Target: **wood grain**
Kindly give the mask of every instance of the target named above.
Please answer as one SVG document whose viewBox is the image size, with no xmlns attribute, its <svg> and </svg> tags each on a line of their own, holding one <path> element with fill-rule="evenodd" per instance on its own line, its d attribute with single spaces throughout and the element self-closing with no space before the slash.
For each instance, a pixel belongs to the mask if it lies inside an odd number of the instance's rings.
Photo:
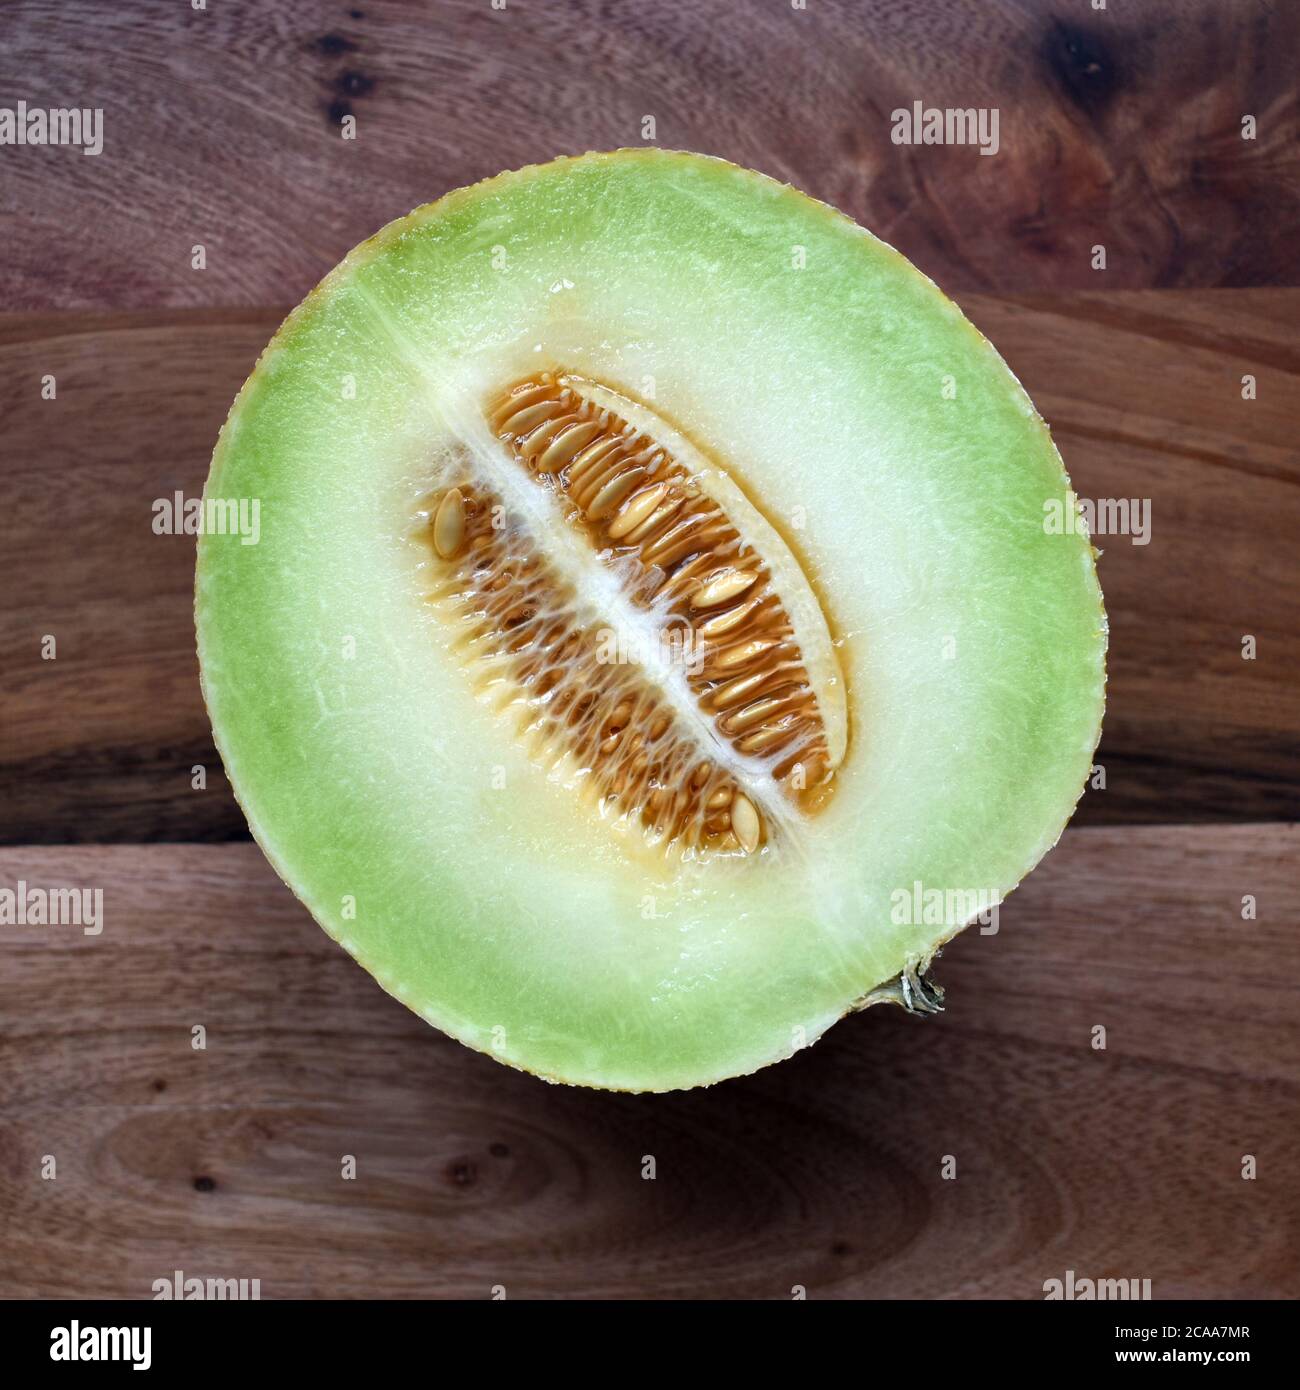
<svg viewBox="0 0 1300 1390">
<path fill-rule="evenodd" d="M 494 9 L 486 0 L 212 3 L 202 13 L 174 0 L 8 0 L 0 33 L 0 91 L 33 105 L 102 108 L 105 149 L 92 159 L 71 148 L 7 147 L 0 162 L 0 296 L 13 309 L 257 306 L 297 299 L 375 226 L 456 186 L 559 154 L 642 143 L 644 118 L 655 118 L 654 142 L 716 154 L 760 169 L 837 205 L 887 238 L 949 289 L 991 291 L 1296 284 L 1300 275 L 1295 56 L 1300 44 L 1300 9 L 1293 4 L 1150 0 L 1142 5 L 974 0 L 930 4 L 816 0 L 799 10 L 781 0 L 524 3 Z M 926 105 L 998 110 L 1000 151 L 891 143 L 891 112 Z M 1104 275 L 1090 268 L 1096 244 L 1108 248 Z M 208 248 L 207 269 L 190 269 L 196 242 Z M 355 117 L 357 139 L 341 139 L 343 117 Z M 1241 139 L 1245 115 L 1259 123 L 1255 140 Z"/>
<path fill-rule="evenodd" d="M 1296 534 L 1300 534 L 1300 357 L 1293 342 L 1300 290 L 963 297 L 965 308 L 1004 354 L 1051 422 L 1080 496 L 1150 499 L 1150 544 L 1106 537 L 1100 570 L 1111 622 L 1109 709 L 1100 759 L 1107 786 L 1084 797 L 1083 823 L 1294 819 L 1300 802 L 1300 614 L 1296 606 Z M 200 492 L 219 422 L 282 311 L 204 310 L 130 315 L 0 316 L 0 406 L 8 464 L 0 476 L 0 649 L 4 654 L 5 717 L 0 722 L 0 842 L 208 840 L 245 836 L 244 822 L 224 783 L 199 695 L 191 615 L 193 538 L 154 535 L 153 499 Z M 40 381 L 48 373 L 58 380 L 56 401 L 41 400 Z M 1256 376 L 1258 399 L 1242 400 L 1241 377 Z M 207 768 L 207 790 L 190 787 L 195 765 Z M 41 659 L 45 635 L 57 637 L 57 659 Z M 1255 660 L 1241 658 L 1245 634 L 1258 640 Z"/>
<path fill-rule="evenodd" d="M 498 1283 L 513 1297 L 786 1297 L 801 1283 L 812 1297 L 1038 1297 L 1053 1276 L 1151 1278 L 1154 1297 L 1294 1297 L 1300 1293 L 1300 1204 L 1291 1145 L 1300 1123 L 1300 946 L 1296 826 L 1074 830 L 1003 909 L 996 935 L 960 937 L 938 963 L 949 1012 L 923 1021 L 884 1007 L 846 1021 L 793 1061 L 707 1091 L 636 1098 L 551 1087 L 442 1038 L 389 998 L 316 928 L 251 845 L 0 850 L 0 881 L 103 888 L 105 930 L 92 939 L 69 927 L 0 927 L 0 1296 L 149 1296 L 152 1281 L 172 1273 L 261 1279 L 263 1296 L 485 1296 Z M 1258 921 L 1241 920 L 1245 893 L 1256 895 Z M 356 1155 L 356 1181 L 339 1176 L 344 1154 Z M 206 1051 L 190 1048 L 194 1025 L 207 1029 Z M 45 1154 L 57 1159 L 56 1180 L 39 1177 Z M 1241 1178 L 1245 1154 L 1257 1159 L 1256 1180 Z M 945 1154 L 956 1159 L 955 1181 L 940 1176 Z"/>
</svg>

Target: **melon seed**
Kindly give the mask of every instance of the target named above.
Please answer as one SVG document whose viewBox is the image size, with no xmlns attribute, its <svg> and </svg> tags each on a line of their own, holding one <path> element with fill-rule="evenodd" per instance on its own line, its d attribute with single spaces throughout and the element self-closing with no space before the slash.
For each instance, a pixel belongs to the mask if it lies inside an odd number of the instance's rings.
<svg viewBox="0 0 1300 1390">
<path fill-rule="evenodd" d="M 754 638 L 744 642 L 738 643 L 722 651 L 714 660 L 713 665 L 718 671 L 729 672 L 739 667 L 747 665 L 776 645 L 776 638 Z"/>
<path fill-rule="evenodd" d="M 537 460 L 538 472 L 552 472 L 560 468 L 566 463 L 599 432 L 599 425 L 594 422 L 578 422 L 570 425 L 558 434 Z"/>
<path fill-rule="evenodd" d="M 704 621 L 698 629 L 698 634 L 707 640 L 715 639 L 731 632 L 748 619 L 762 600 L 762 595 L 751 595 L 748 599 L 732 608 Z"/>
<path fill-rule="evenodd" d="M 757 573 L 732 569 L 725 569 L 719 571 L 701 586 L 692 599 L 691 605 L 694 609 L 715 607 L 739 596 L 751 587 L 757 578 Z"/>
<path fill-rule="evenodd" d="M 738 793 L 734 798 L 731 808 L 731 823 L 735 834 L 746 854 L 752 853 L 757 849 L 761 834 L 761 824 L 758 812 L 746 796 Z"/>
<path fill-rule="evenodd" d="M 531 462 L 545 449 L 561 430 L 571 421 L 571 417 L 561 414 L 548 420 L 530 433 L 520 447 L 521 455 Z"/>
<path fill-rule="evenodd" d="M 462 546 L 465 534 L 465 511 L 464 498 L 458 488 L 452 488 L 442 498 L 435 515 L 433 533 L 434 547 L 442 559 L 447 560 L 455 558 Z"/>
<path fill-rule="evenodd" d="M 526 405 L 512 403 L 508 410 L 514 412 L 507 414 L 503 411 L 505 418 L 499 420 L 499 430 L 516 435 L 523 435 L 554 414 L 559 407 L 553 399 L 547 399 L 538 403 L 531 401 Z"/>
<path fill-rule="evenodd" d="M 644 475 L 641 469 L 631 469 L 616 475 L 604 483 L 587 506 L 586 513 L 589 520 L 599 521 L 611 514 L 632 489 L 639 483 Z"/>
<path fill-rule="evenodd" d="M 637 526 L 657 507 L 667 492 L 668 488 L 667 484 L 662 482 L 643 489 L 628 500 L 608 528 L 608 533 L 611 539 L 620 539 Z"/>
</svg>

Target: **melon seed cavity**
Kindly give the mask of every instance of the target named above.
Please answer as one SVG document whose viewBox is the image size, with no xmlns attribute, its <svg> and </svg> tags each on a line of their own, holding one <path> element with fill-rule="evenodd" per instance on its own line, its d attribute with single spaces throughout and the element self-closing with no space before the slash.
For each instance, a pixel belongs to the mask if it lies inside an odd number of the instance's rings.
<svg viewBox="0 0 1300 1390">
<path fill-rule="evenodd" d="M 564 758 L 604 813 L 637 825 L 649 841 L 687 853 L 752 855 L 780 845 L 780 826 L 814 814 L 827 802 L 845 749 L 843 682 L 817 599 L 793 556 L 720 470 L 700 467 L 666 423 L 597 382 L 562 372 L 542 372 L 511 385 L 484 406 L 489 432 L 510 463 L 552 496 L 559 522 L 585 537 L 591 566 L 600 568 L 662 644 L 679 662 L 667 690 L 663 668 L 625 658 L 562 568 L 548 559 L 547 537 L 516 523 L 490 484 L 471 469 L 429 500 L 427 532 L 434 561 L 434 600 L 458 628 L 455 648 L 486 697 L 513 711 L 531 754 L 551 765 Z"/>
</svg>

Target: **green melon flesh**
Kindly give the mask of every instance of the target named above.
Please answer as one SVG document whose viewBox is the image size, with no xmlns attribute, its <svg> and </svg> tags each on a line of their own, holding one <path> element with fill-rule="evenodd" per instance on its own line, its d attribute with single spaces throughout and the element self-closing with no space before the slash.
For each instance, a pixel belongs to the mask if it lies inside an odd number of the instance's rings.
<svg viewBox="0 0 1300 1390">
<path fill-rule="evenodd" d="M 551 1080 L 629 1090 L 681 1089 L 752 1071 L 808 1045 L 873 989 L 926 961 L 964 922 L 900 921 L 899 894 L 922 887 L 1007 893 L 1058 839 L 1088 772 L 1103 709 L 1105 622 L 1088 538 L 1048 533 L 1044 503 L 1066 505 L 1068 480 L 1045 427 L 1006 365 L 949 300 L 897 253 L 833 210 L 762 176 L 704 156 L 648 149 L 557 160 L 458 191 L 395 222 L 352 252 L 284 323 L 238 397 L 215 451 L 206 497 L 259 500 L 259 543 L 208 533 L 199 544 L 195 611 L 204 691 L 225 765 L 258 843 L 322 926 L 402 1002 L 460 1041 Z M 426 553 L 412 538 L 414 513 L 492 392 L 553 365 L 638 395 L 653 378 L 655 410 L 692 440 L 704 442 L 791 542 L 826 608 L 846 678 L 851 741 L 833 799 L 796 839 L 768 854 L 688 863 L 636 851 L 535 760 L 469 679 L 427 597 Z"/>
</svg>

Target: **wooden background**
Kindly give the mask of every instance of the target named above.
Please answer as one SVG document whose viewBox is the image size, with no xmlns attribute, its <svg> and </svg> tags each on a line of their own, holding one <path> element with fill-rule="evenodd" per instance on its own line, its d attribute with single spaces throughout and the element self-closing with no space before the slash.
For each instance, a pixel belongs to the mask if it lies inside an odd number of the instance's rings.
<svg viewBox="0 0 1300 1390">
<path fill-rule="evenodd" d="M 0 147 L 0 883 L 103 887 L 107 929 L 0 927 L 0 1295 L 144 1296 L 170 1272 L 261 1279 L 263 1295 L 449 1296 L 774 1297 L 1040 1297 L 1046 1278 L 1150 1277 L 1156 1297 L 1300 1295 L 1300 876 L 1294 820 L 1300 786 L 1300 462 L 1300 199 L 1296 80 L 1300 10 L 1294 2 L 979 0 L 701 4 L 696 0 L 450 0 L 442 4 L 213 0 L 199 13 L 186 4 L 8 0 L 0 17 L 0 104 L 104 107 L 105 151 Z M 662 145 L 700 149 L 763 169 L 839 206 L 894 243 L 952 294 L 1000 348 L 1053 427 L 1080 496 L 1150 498 L 1151 543 L 1101 542 L 1112 641 L 1103 789 L 1090 792 L 1057 851 L 1003 909 L 999 935 L 962 937 L 939 964 L 951 1010 L 926 1022 L 874 1009 L 786 1065 L 705 1092 L 634 1098 L 552 1088 L 444 1040 L 388 998 L 320 933 L 252 847 L 216 760 L 198 690 L 191 616 L 192 540 L 151 534 L 152 499 L 199 492 L 223 413 L 281 316 L 352 245 L 394 215 L 462 183 L 553 154 L 637 143 L 647 114 Z M 1002 152 L 890 144 L 889 111 L 911 104 L 998 107 Z"/>
</svg>

